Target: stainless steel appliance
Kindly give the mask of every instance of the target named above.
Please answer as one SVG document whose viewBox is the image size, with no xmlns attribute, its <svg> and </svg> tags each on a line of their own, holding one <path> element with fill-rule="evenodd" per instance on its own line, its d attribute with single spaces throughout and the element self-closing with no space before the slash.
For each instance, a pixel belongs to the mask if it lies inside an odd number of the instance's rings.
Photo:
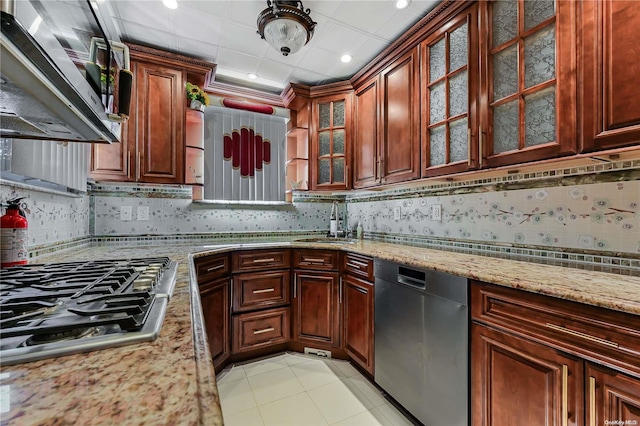
<svg viewBox="0 0 640 426">
<path fill-rule="evenodd" d="M 165 257 L 42 264 L 34 264 L 0 270 L 0 364 L 8 365 L 152 340 L 159 334 L 168 304 L 176 282 L 177 263 Z"/>
<path fill-rule="evenodd" d="M 468 354 L 469 348 L 469 320 L 466 279 L 430 270 L 421 270 L 377 259 L 374 264 L 375 280 L 375 382 L 422 423 L 428 426 L 460 426 L 469 424 L 469 392 L 468 388 L 469 372 Z"/>
<path fill-rule="evenodd" d="M 35 139 L 92 142 L 120 142 L 122 116 L 118 115 L 115 106 L 127 95 L 113 96 L 118 92 L 117 79 L 111 77 L 127 66 L 125 57 L 129 53 L 112 48 L 112 42 L 121 45 L 107 9 L 107 2 L 80 0 L 0 0 L 2 21 L 0 44 L 2 61 L 0 65 L 2 87 L 0 91 L 0 136 L 15 139 Z M 92 40 L 104 48 L 99 55 L 90 57 Z"/>
</svg>

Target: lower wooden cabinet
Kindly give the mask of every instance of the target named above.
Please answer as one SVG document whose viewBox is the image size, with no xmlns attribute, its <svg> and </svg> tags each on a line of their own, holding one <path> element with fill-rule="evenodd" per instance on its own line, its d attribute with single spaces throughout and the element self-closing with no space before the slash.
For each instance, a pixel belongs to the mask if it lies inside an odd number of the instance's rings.
<svg viewBox="0 0 640 426">
<path fill-rule="evenodd" d="M 583 425 L 582 393 L 583 389 L 582 361 L 575 357 L 570 357 L 548 347 L 519 338 L 510 334 L 479 325 L 472 324 L 472 385 L 471 389 L 472 409 L 472 424 L 497 426 L 510 425 Z"/>
<path fill-rule="evenodd" d="M 374 290 L 373 283 L 356 278 L 349 275 L 344 275 L 343 280 L 343 312 L 344 334 L 344 346 L 346 353 L 350 356 L 352 360 L 358 364 L 373 376 L 374 346 Z"/>
<path fill-rule="evenodd" d="M 225 277 L 204 284 L 200 284 L 200 293 L 201 303 L 210 350 L 215 370 L 219 371 L 230 356 L 231 352 L 230 317 L 231 319 L 230 304 L 230 290 L 231 286 L 229 278 Z"/>
<path fill-rule="evenodd" d="M 284 308 L 270 309 L 263 311 L 247 313 L 233 316 L 233 353 L 243 352 L 261 348 L 265 346 L 288 342 L 290 335 L 289 307 Z"/>
<path fill-rule="evenodd" d="M 618 372 L 595 365 L 591 363 L 586 363 L 585 373 L 586 381 L 585 385 L 586 403 L 586 425 L 640 425 L 640 379 L 636 379 Z"/>
<path fill-rule="evenodd" d="M 338 272 L 310 271 L 296 270 L 294 274 L 294 287 L 292 300 L 293 308 L 293 339 L 303 344 L 322 349 L 340 346 L 340 281 Z"/>
</svg>

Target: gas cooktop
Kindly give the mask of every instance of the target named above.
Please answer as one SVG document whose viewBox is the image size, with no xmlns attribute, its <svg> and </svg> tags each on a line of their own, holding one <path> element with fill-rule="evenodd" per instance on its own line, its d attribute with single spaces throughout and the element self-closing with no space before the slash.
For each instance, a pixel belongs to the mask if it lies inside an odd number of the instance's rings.
<svg viewBox="0 0 640 426">
<path fill-rule="evenodd" d="M 177 263 L 166 257 L 153 258 L 125 259 L 24 265 L 0 270 L 0 364 L 7 365 L 153 340 L 159 335 L 167 307 L 176 282 Z"/>
</svg>

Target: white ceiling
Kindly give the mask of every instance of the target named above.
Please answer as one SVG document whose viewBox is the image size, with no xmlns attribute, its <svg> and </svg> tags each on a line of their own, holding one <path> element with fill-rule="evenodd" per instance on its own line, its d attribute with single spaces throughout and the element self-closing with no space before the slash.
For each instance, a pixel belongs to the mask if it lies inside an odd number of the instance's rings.
<svg viewBox="0 0 640 426">
<path fill-rule="evenodd" d="M 160 0 L 110 0 L 109 4 L 114 22 L 123 41 L 154 47 L 212 62 L 217 64 L 216 81 L 278 93 L 290 82 L 314 85 L 349 79 L 435 6 L 441 0 L 412 0 L 407 9 L 396 9 L 394 0 L 308 0 L 303 2 L 305 9 L 311 9 L 310 16 L 317 24 L 312 40 L 297 53 L 284 57 L 258 36 L 256 22 L 258 14 L 267 7 L 266 1 L 252 0 L 178 0 L 178 8 L 174 10 L 167 9 Z M 349 63 L 342 63 L 339 58 L 344 54 L 350 54 L 354 59 Z M 258 80 L 250 81 L 246 77 L 248 73 L 258 74 Z"/>
</svg>

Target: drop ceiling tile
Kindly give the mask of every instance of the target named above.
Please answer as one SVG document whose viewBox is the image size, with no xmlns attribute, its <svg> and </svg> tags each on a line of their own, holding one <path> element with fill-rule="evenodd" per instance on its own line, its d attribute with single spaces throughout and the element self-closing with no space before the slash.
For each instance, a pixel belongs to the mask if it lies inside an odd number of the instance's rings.
<svg viewBox="0 0 640 426">
<path fill-rule="evenodd" d="M 193 39 L 207 40 L 211 43 L 219 44 L 220 40 L 220 29 L 223 24 L 223 19 L 215 16 L 202 13 L 191 14 L 186 11 L 182 11 L 182 13 L 177 13 L 169 17 L 169 27 L 172 32 L 177 35 Z"/>
<path fill-rule="evenodd" d="M 336 14 L 335 18 L 340 20 L 342 24 L 361 29 L 369 33 L 373 33 L 390 19 L 393 18 L 397 10 L 392 1 L 372 1 L 368 2 L 356 1 L 347 1 L 342 3 Z"/>
<path fill-rule="evenodd" d="M 261 61 L 255 57 L 224 48 L 220 48 L 218 53 L 217 64 L 222 68 L 243 73 L 256 72 Z"/>
<path fill-rule="evenodd" d="M 213 1 L 191 0 L 180 0 L 179 8 L 182 9 L 183 7 L 189 11 L 189 13 L 197 13 L 199 12 L 223 18 L 226 18 L 228 11 L 229 2 L 223 1 Z"/>
<path fill-rule="evenodd" d="M 293 68 L 285 65 L 270 61 L 262 60 L 257 70 L 256 74 L 261 78 L 274 81 L 278 81 L 284 83 L 283 85 L 286 85 L 293 70 Z"/>
<path fill-rule="evenodd" d="M 310 85 L 316 84 L 316 82 L 322 82 L 327 81 L 333 78 L 330 76 L 321 74 L 313 71 L 298 68 L 293 71 L 291 75 L 291 82 L 303 84 Z"/>
<path fill-rule="evenodd" d="M 366 38 L 361 32 L 342 25 L 337 23 L 333 23 L 328 26 L 326 33 L 322 34 L 322 36 L 317 39 L 315 46 L 323 50 L 341 54 L 346 45 L 360 45 L 365 42 Z"/>
<path fill-rule="evenodd" d="M 151 46 L 168 50 L 172 50 L 175 46 L 173 40 L 175 37 L 173 34 L 158 30 L 154 28 L 143 25 L 139 25 L 128 21 L 118 21 L 118 25 L 123 33 L 121 37 L 124 41 Z"/>
<path fill-rule="evenodd" d="M 316 20 L 316 15 L 321 15 L 324 17 L 332 17 L 336 12 L 340 6 L 342 2 L 335 0 L 317 0 L 313 1 L 304 1 L 305 10 L 310 8 L 310 15 L 315 22 Z"/>
<path fill-rule="evenodd" d="M 395 15 L 394 19 L 388 21 L 375 32 L 375 35 L 383 38 L 389 41 L 394 41 L 415 23 L 421 19 L 422 15 L 413 10 L 406 9 L 398 10 Z"/>
<path fill-rule="evenodd" d="M 229 2 L 229 18 L 231 22 L 233 22 L 244 25 L 257 28 L 257 18 L 261 11 L 267 7 L 266 1 L 263 2 L 255 0 L 249 1 L 238 1 L 237 0 Z"/>
<path fill-rule="evenodd" d="M 340 63 L 340 56 L 334 52 L 331 52 L 320 49 L 309 49 L 306 54 L 303 61 L 301 63 L 300 68 L 308 70 L 312 70 L 321 74 L 330 75 L 330 71 L 336 64 Z"/>
<path fill-rule="evenodd" d="M 215 63 L 218 56 L 219 47 L 215 44 L 211 44 L 198 40 L 183 38 L 179 38 L 177 42 L 178 49 L 180 54 L 197 58 L 210 62 Z"/>
<path fill-rule="evenodd" d="M 144 25 L 150 27 L 167 29 L 169 24 L 169 18 L 172 12 L 159 1 L 152 2 L 142 1 L 119 1 L 110 3 L 114 6 L 114 12 L 116 16 L 123 20 Z"/>
<path fill-rule="evenodd" d="M 265 54 L 266 48 L 270 46 L 260 38 L 255 29 L 231 22 L 228 22 L 221 36 L 222 40 L 221 40 L 225 48 L 248 54 L 254 56 L 261 57 Z"/>
</svg>

